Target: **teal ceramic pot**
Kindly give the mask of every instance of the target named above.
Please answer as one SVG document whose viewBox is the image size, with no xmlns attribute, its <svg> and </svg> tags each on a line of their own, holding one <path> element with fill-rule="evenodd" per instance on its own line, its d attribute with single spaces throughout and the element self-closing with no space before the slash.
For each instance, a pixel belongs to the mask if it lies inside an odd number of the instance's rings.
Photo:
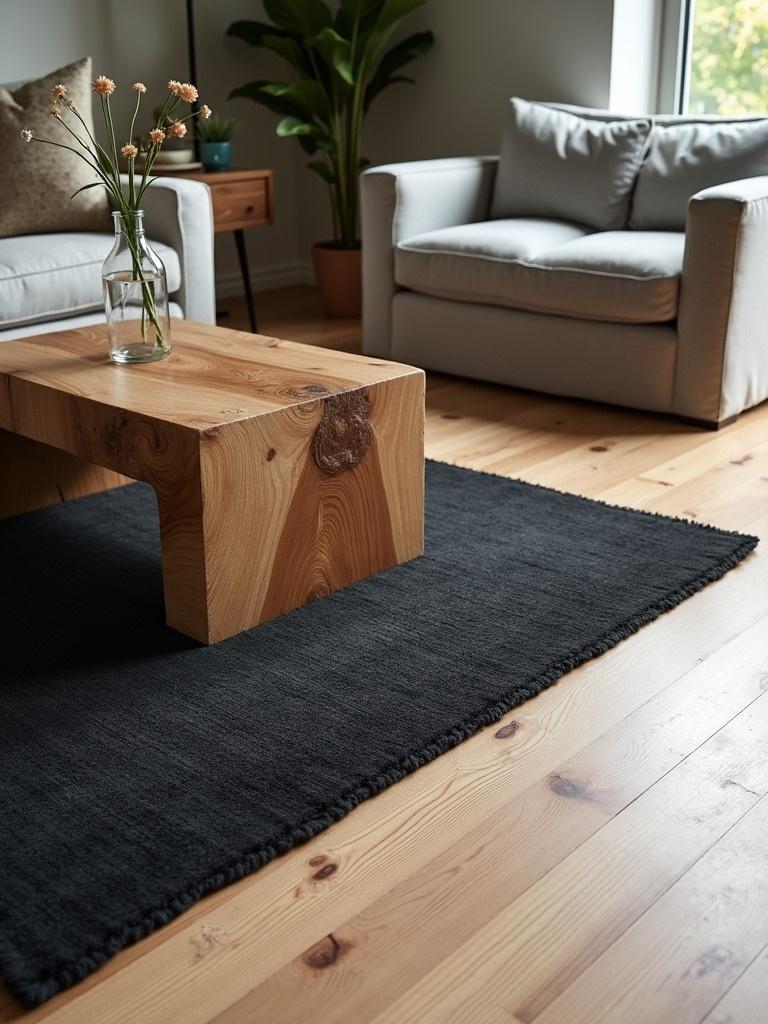
<svg viewBox="0 0 768 1024">
<path fill-rule="evenodd" d="M 209 142 L 199 141 L 198 145 L 199 157 L 203 164 L 206 171 L 212 172 L 229 170 L 231 162 L 232 144 L 230 141 L 217 142 Z"/>
</svg>

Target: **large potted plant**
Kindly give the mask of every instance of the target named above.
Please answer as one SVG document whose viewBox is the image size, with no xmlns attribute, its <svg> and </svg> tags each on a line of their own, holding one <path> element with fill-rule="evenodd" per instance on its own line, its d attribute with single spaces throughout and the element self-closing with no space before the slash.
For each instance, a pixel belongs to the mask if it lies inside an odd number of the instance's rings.
<svg viewBox="0 0 768 1024">
<path fill-rule="evenodd" d="M 296 137 L 305 152 L 314 158 L 306 165 L 327 183 L 331 204 L 334 240 L 317 244 L 313 251 L 313 262 L 327 315 L 360 315 L 361 275 L 358 187 L 359 172 L 368 162 L 361 156 L 362 124 L 373 100 L 389 85 L 413 80 L 398 73 L 402 67 L 432 47 L 432 32 L 414 33 L 391 47 L 390 42 L 402 18 L 427 0 L 341 0 L 334 14 L 323 0 L 264 0 L 264 9 L 271 22 L 237 21 L 230 26 L 227 33 L 257 47 L 267 48 L 286 60 L 296 74 L 292 81 L 279 82 L 256 80 L 232 91 L 230 97 L 246 97 L 259 102 L 282 117 L 275 129 L 279 137 Z"/>
</svg>

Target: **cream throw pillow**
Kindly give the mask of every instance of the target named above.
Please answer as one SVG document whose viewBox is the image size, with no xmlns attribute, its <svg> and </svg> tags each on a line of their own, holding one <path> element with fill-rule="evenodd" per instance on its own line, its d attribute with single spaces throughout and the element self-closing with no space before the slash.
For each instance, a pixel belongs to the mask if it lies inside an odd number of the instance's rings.
<svg viewBox="0 0 768 1024">
<path fill-rule="evenodd" d="M 12 93 L 0 86 L 0 237 L 59 231 L 109 231 L 109 203 L 103 188 L 87 189 L 70 201 L 70 197 L 80 187 L 95 180 L 97 176 L 82 160 L 66 150 L 34 142 L 26 144 L 20 139 L 20 130 L 28 128 L 37 136 L 68 144 L 75 142 L 62 126 L 48 115 L 52 102 L 50 91 L 55 84 L 63 83 L 89 128 L 93 129 L 91 98 L 91 59 L 85 58 L 21 86 Z"/>
<path fill-rule="evenodd" d="M 532 217 L 558 218 L 600 230 L 613 230 L 626 228 L 632 191 L 640 168 L 651 124 L 649 119 L 602 121 L 585 118 L 538 103 L 511 98 L 491 208 L 491 218 Z"/>
</svg>

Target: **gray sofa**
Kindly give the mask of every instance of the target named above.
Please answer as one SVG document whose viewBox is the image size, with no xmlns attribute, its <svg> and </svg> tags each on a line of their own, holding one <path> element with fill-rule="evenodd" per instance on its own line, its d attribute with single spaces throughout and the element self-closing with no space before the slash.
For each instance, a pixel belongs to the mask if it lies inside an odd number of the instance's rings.
<svg viewBox="0 0 768 1024">
<path fill-rule="evenodd" d="M 105 320 L 100 268 L 112 244 L 112 237 L 105 223 L 105 232 L 62 232 L 0 238 L 0 342 L 39 333 L 73 328 Z M 213 224 L 210 191 L 205 184 L 176 177 L 157 178 L 144 195 L 143 205 L 150 242 L 163 260 L 167 272 L 172 315 L 210 324 L 215 323 Z"/>
<path fill-rule="evenodd" d="M 681 416 L 715 428 L 768 397 L 768 147 L 759 142 L 768 120 L 653 118 L 627 196 L 627 211 L 618 229 L 602 230 L 579 222 L 580 188 L 590 188 L 589 178 L 569 189 L 567 148 L 557 143 L 560 191 L 550 182 L 550 192 L 569 217 L 536 216 L 520 195 L 517 207 L 523 215 L 499 216 L 498 156 L 453 158 L 377 166 L 362 174 L 364 352 L 448 373 Z M 631 121 L 611 113 L 547 104 L 553 111 L 607 125 Z M 699 156 L 714 137 L 716 162 L 702 169 Z M 693 182 L 681 200 L 667 194 L 673 182 L 678 191 Z M 740 143 L 746 124 L 751 148 Z"/>
</svg>

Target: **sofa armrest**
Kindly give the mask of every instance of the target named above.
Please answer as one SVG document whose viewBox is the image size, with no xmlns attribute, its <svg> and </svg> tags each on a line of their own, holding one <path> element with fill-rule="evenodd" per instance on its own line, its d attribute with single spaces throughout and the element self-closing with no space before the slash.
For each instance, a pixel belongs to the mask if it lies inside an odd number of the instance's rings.
<svg viewBox="0 0 768 1024">
<path fill-rule="evenodd" d="M 768 397 L 768 175 L 713 186 L 694 195 L 689 202 L 678 323 L 679 347 L 675 378 L 673 408 L 678 414 L 715 424 L 722 422 Z"/>
<path fill-rule="evenodd" d="M 182 307 L 185 318 L 207 324 L 215 324 L 213 221 L 211 197 L 208 186 L 198 181 L 177 177 L 159 177 L 149 186 L 142 199 L 148 236 L 176 250 L 181 266 L 181 287 L 174 297 Z"/>
<path fill-rule="evenodd" d="M 391 349 L 392 300 L 396 290 L 394 278 L 394 246 L 400 240 L 427 231 L 487 219 L 489 215 L 492 191 L 498 163 L 498 156 L 438 159 L 377 166 L 366 170 L 361 177 L 361 208 L 363 255 L 363 349 L 365 353 L 387 358 Z"/>
</svg>

